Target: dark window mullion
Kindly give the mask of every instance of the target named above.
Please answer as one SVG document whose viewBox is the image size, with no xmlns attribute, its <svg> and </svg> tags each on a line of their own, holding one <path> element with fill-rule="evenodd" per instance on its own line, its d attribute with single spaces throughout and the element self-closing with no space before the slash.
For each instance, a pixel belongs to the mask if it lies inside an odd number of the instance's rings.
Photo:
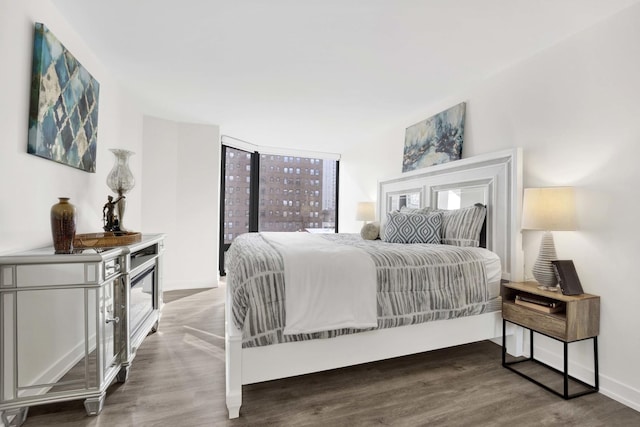
<svg viewBox="0 0 640 427">
<path fill-rule="evenodd" d="M 221 175 L 220 196 L 221 200 L 220 204 L 219 225 L 219 272 L 221 277 L 226 275 L 224 263 L 225 252 L 230 245 L 225 244 L 224 234 L 225 230 L 224 228 L 225 214 L 225 205 L 224 201 L 226 193 L 226 185 L 225 181 L 226 173 L 226 158 L 227 146 L 222 144 L 221 157 Z"/>
<path fill-rule="evenodd" d="M 336 173 L 335 184 L 335 233 L 338 233 L 338 223 L 339 201 L 339 191 L 340 161 L 336 159 L 336 168 L 335 175 Z"/>
<path fill-rule="evenodd" d="M 251 156 L 250 186 L 249 216 L 249 232 L 259 232 L 259 200 L 260 178 L 260 154 L 257 152 L 253 152 Z"/>
</svg>

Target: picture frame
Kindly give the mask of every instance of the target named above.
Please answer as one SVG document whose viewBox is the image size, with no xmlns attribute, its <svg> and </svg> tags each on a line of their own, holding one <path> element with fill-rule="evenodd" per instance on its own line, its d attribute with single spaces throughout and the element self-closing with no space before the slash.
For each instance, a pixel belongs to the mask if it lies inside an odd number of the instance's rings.
<svg viewBox="0 0 640 427">
<path fill-rule="evenodd" d="M 552 260 L 551 262 L 559 285 L 563 295 L 579 295 L 584 293 L 576 270 L 572 260 Z"/>
<path fill-rule="evenodd" d="M 403 158 L 403 173 L 456 160 L 461 158 L 463 142 L 466 104 L 462 102 L 423 121 L 406 128 Z"/>
<path fill-rule="evenodd" d="M 98 130 L 99 83 L 42 23 L 35 23 L 28 131 L 28 153 L 92 173 L 96 171 L 97 136 Z"/>
</svg>

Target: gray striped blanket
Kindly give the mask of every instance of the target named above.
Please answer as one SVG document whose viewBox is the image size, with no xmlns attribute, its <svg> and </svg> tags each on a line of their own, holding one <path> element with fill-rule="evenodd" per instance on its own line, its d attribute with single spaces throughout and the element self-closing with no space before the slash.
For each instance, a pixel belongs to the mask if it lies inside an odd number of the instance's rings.
<svg viewBox="0 0 640 427">
<path fill-rule="evenodd" d="M 336 243 L 355 246 L 364 250 L 372 256 L 377 272 L 378 289 L 377 298 L 378 328 L 387 328 L 479 314 L 489 311 L 490 304 L 484 263 L 480 256 L 464 247 L 445 245 L 417 244 L 398 244 L 379 241 L 364 240 L 357 234 L 327 234 L 322 236 Z M 227 287 L 232 296 L 232 319 L 243 335 L 243 347 L 252 347 L 292 341 L 334 337 L 340 335 L 361 332 L 362 330 L 344 329 L 297 335 L 283 335 L 286 314 L 284 309 L 285 289 L 283 260 L 279 253 L 256 232 L 237 236 L 226 255 Z"/>
</svg>

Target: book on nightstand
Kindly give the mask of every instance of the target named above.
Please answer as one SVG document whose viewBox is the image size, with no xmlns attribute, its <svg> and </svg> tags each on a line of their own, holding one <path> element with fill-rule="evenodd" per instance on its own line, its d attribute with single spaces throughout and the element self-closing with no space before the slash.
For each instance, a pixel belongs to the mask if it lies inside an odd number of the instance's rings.
<svg viewBox="0 0 640 427">
<path fill-rule="evenodd" d="M 521 295 L 517 295 L 515 299 L 515 304 L 523 306 L 547 313 L 555 313 L 560 312 L 564 310 L 564 303 L 557 301 L 553 301 L 527 296 Z"/>
<path fill-rule="evenodd" d="M 579 295 L 584 293 L 578 276 L 574 264 L 572 260 L 552 260 L 551 262 L 559 285 L 563 294 L 566 295 Z"/>
</svg>

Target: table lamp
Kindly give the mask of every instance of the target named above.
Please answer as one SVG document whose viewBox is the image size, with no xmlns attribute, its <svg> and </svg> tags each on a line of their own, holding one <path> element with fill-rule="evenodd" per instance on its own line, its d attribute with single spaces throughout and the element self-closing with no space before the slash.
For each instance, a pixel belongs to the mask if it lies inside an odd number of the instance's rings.
<svg viewBox="0 0 640 427">
<path fill-rule="evenodd" d="M 545 188 L 526 188 L 524 191 L 522 221 L 521 228 L 525 230 L 545 230 L 541 242 L 538 257 L 533 267 L 533 277 L 548 290 L 556 290 L 557 280 L 551 261 L 557 259 L 554 241 L 551 231 L 571 231 L 576 230 L 575 205 L 574 189 L 570 187 L 549 187 Z"/>
<path fill-rule="evenodd" d="M 364 221 L 365 225 L 369 221 L 375 221 L 375 202 L 358 202 L 356 216 L 356 220 L 360 221 Z"/>
<path fill-rule="evenodd" d="M 105 231 L 114 231 L 125 232 L 127 231 L 123 223 L 126 204 L 126 199 L 125 194 L 129 192 L 135 185 L 135 180 L 128 164 L 129 158 L 134 152 L 122 149 L 108 149 L 115 155 L 115 162 L 113 167 L 109 173 L 106 182 L 108 186 L 113 192 L 119 194 L 115 202 L 110 195 L 105 209 L 113 210 L 113 203 L 117 208 L 117 224 L 105 224 Z M 105 218 L 106 222 L 113 221 L 112 217 L 108 219 Z"/>
</svg>

